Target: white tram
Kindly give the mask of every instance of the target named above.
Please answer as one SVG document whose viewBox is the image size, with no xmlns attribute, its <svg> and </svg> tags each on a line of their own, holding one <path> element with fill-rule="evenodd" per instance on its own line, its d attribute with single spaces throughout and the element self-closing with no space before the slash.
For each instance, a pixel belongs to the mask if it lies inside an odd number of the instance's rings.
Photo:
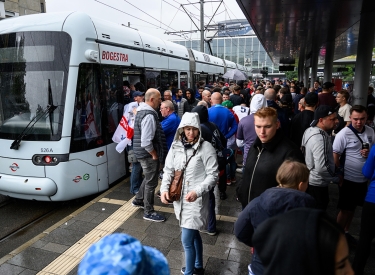
<svg viewBox="0 0 375 275">
<path fill-rule="evenodd" d="M 48 201 L 61 201 L 74 199 L 106 190 L 110 184 L 124 176 L 126 172 L 125 156 L 116 152 L 112 137 L 121 117 L 125 102 L 123 88 L 124 80 L 132 83 L 141 82 L 148 88 L 154 87 L 163 91 L 173 84 L 183 88 L 192 87 L 200 80 L 215 81 L 230 68 L 247 69 L 230 62 L 142 33 L 130 28 L 91 17 L 83 13 L 72 12 L 29 15 L 0 21 L 0 194 L 21 199 Z"/>
</svg>

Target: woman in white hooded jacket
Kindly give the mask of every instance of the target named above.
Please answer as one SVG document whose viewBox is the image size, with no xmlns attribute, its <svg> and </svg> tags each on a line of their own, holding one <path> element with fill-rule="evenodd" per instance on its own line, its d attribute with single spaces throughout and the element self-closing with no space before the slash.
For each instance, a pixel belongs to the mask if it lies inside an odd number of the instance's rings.
<svg viewBox="0 0 375 275">
<path fill-rule="evenodd" d="M 168 192 L 175 170 L 182 170 L 186 163 L 196 150 L 196 153 L 190 160 L 184 174 L 181 199 L 173 203 L 176 216 L 182 229 L 181 238 L 185 253 L 185 259 L 186 267 L 182 267 L 182 273 L 187 275 L 194 274 L 203 274 L 203 251 L 202 240 L 200 236 L 199 231 L 207 228 L 209 211 L 209 197 L 208 191 L 215 186 L 218 179 L 218 168 L 216 151 L 210 143 L 202 139 L 200 134 L 201 130 L 199 117 L 197 113 L 185 113 L 176 132 L 174 140 L 169 151 L 165 162 L 163 178 L 161 188 L 161 199 L 163 203 L 168 203 Z"/>
</svg>

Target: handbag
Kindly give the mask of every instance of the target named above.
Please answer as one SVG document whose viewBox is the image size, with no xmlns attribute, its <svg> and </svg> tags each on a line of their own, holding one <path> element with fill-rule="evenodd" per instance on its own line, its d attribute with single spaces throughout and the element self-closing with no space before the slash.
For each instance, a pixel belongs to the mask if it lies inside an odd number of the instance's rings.
<svg viewBox="0 0 375 275">
<path fill-rule="evenodd" d="M 172 181 L 169 187 L 169 200 L 172 201 L 179 201 L 181 196 L 182 190 L 182 184 L 185 170 L 192 157 L 195 155 L 198 148 L 196 149 L 195 149 L 192 155 L 188 160 L 182 170 L 175 170 L 174 172 L 174 176 L 172 177 Z"/>
</svg>

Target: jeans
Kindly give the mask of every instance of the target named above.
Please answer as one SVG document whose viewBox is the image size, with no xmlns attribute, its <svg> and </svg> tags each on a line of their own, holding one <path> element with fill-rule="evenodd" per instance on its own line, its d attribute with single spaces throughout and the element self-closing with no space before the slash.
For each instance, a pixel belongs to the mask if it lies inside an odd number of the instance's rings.
<svg viewBox="0 0 375 275">
<path fill-rule="evenodd" d="M 235 159 L 235 154 L 233 154 L 227 161 L 228 165 L 227 163 L 226 170 L 227 174 L 227 178 L 232 179 L 234 179 L 235 178 L 237 165 Z"/>
<path fill-rule="evenodd" d="M 361 275 L 364 273 L 364 269 L 368 258 L 371 252 L 371 243 L 375 236 L 375 203 L 365 202 L 363 206 L 362 212 L 360 232 L 358 245 L 356 251 L 355 257 L 353 263 L 353 267 L 355 274 Z"/>
<path fill-rule="evenodd" d="M 143 180 L 142 174 L 143 172 L 141 165 L 137 160 L 136 162 L 132 162 L 132 171 L 130 177 L 130 193 L 134 195 L 138 192 Z M 129 151 L 133 150 L 133 146 L 131 145 L 129 147 L 128 145 L 126 149 L 129 153 Z"/>
<path fill-rule="evenodd" d="M 151 214 L 154 210 L 154 197 L 155 189 L 158 184 L 159 165 L 159 160 L 154 160 L 150 157 L 151 158 L 139 159 L 139 163 L 141 164 L 145 176 L 139 189 L 139 191 L 136 195 L 136 201 L 144 201 L 144 212 L 146 215 Z"/>
<path fill-rule="evenodd" d="M 214 188 L 212 188 L 209 192 L 209 211 L 208 226 L 207 230 L 210 232 L 216 232 L 216 220 L 215 205 L 215 201 Z"/>
<path fill-rule="evenodd" d="M 130 179 L 130 193 L 134 195 L 137 194 L 142 183 L 143 179 L 142 175 L 143 171 L 141 164 L 139 162 L 135 162 L 133 163 L 132 164 L 132 169 Z"/>
<path fill-rule="evenodd" d="M 195 268 L 203 268 L 203 249 L 202 240 L 199 231 L 192 229 L 182 228 L 181 240 L 184 248 L 185 254 L 185 265 L 186 263 L 185 275 L 192 275 Z"/>
</svg>

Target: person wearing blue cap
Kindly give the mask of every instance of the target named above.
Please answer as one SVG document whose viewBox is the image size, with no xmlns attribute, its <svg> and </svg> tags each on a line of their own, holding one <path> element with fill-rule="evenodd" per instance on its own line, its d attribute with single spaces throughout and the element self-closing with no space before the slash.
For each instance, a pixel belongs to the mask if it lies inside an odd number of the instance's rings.
<svg viewBox="0 0 375 275">
<path fill-rule="evenodd" d="M 142 245 L 140 241 L 129 235 L 120 233 L 116 233 L 104 237 L 88 249 L 78 268 L 78 275 L 140 275 L 144 274 L 151 275 L 170 275 L 170 271 L 167 260 L 161 252 L 154 248 Z"/>
</svg>

